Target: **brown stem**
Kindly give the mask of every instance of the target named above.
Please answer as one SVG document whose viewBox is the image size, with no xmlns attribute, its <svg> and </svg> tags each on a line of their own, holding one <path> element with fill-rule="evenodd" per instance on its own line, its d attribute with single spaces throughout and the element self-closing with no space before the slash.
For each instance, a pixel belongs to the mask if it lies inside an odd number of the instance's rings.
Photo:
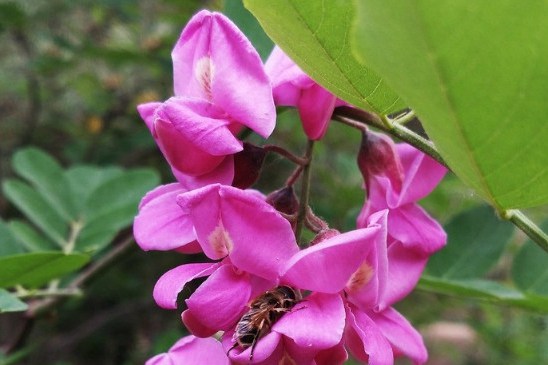
<svg viewBox="0 0 548 365">
<path fill-rule="evenodd" d="M 308 162 L 306 158 L 302 158 L 295 155 L 282 147 L 275 145 L 264 145 L 263 148 L 265 151 L 272 152 L 276 153 L 284 157 L 294 163 L 300 166 L 305 166 Z"/>
<path fill-rule="evenodd" d="M 306 165 L 303 166 L 303 177 L 302 181 L 300 201 L 295 232 L 296 241 L 299 243 L 302 230 L 306 217 L 307 212 L 310 189 L 310 168 L 311 164 L 314 141 L 308 140 L 306 151 L 303 157 L 308 161 Z"/>
</svg>

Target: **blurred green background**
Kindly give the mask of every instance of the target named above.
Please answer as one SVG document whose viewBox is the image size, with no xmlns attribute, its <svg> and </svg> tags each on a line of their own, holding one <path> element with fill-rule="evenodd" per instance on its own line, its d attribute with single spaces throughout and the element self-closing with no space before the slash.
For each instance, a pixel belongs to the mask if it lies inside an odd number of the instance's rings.
<svg viewBox="0 0 548 365">
<path fill-rule="evenodd" d="M 161 173 L 163 183 L 173 181 L 167 166 L 135 108 L 138 103 L 169 98 L 172 92 L 171 49 L 188 19 L 200 8 L 226 10 L 241 22 L 250 22 L 239 1 L 113 0 L 84 1 L 50 0 L 0 1 L 0 177 L 2 181 L 15 175 L 11 163 L 14 153 L 24 147 L 37 146 L 50 154 L 65 167 L 82 163 L 102 166 L 151 167 Z M 141 252 L 136 245 L 87 285 L 83 296 L 68 300 L 25 328 L 24 313 L 0 314 L 0 345 L 3 351 L 22 330 L 29 331 L 19 360 L 12 358 L 13 364 L 140 364 L 152 355 L 167 350 L 175 340 L 185 334 L 178 312 L 165 311 L 155 306 L 151 295 L 154 282 L 166 270 L 187 261 L 200 258 L 175 253 Z M 430 354 L 429 364 L 548 364 L 548 319 L 540 313 L 468 299 L 452 297 L 418 290 L 396 307 L 424 334 Z M 333 122 L 325 139 L 317 145 L 314 157 L 311 204 L 317 214 L 340 230 L 351 230 L 364 199 L 362 179 L 354 163 L 361 136 L 354 131 Z M 443 224 L 464 210 L 482 204 L 473 193 L 450 174 L 422 205 Z M 281 144 L 298 153 L 303 152 L 305 139 L 295 112 L 288 110 L 281 113 L 271 143 Z M 279 188 L 291 172 L 292 166 L 276 156 L 269 156 L 257 185 L 264 193 Z M 509 282 L 512 257 L 526 239 L 515 231 L 504 253 L 486 277 L 502 282 Z M 4 220 L 21 217 L 21 213 L 0 194 L 0 215 Z M 249 34 L 265 58 L 270 46 L 261 33 Z M 535 218 L 546 216 L 546 208 L 528 211 Z M 251 136 L 251 142 L 262 143 L 258 136 Z"/>
</svg>

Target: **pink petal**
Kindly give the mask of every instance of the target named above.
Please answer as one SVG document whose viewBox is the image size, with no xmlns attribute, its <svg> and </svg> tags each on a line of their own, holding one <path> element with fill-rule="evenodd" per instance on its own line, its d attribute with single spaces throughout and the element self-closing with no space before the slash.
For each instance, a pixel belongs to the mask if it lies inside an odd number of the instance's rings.
<svg viewBox="0 0 548 365">
<path fill-rule="evenodd" d="M 247 307 L 246 304 L 250 299 L 251 291 L 251 285 L 249 279 L 249 275 L 236 273 L 235 268 L 231 265 L 227 264 L 218 268 L 186 301 L 187 306 L 193 317 L 200 319 L 203 325 L 212 329 L 221 330 L 227 330 L 231 328 L 236 324 Z"/>
<path fill-rule="evenodd" d="M 421 207 L 416 204 L 408 204 L 396 209 L 391 209 L 388 219 L 389 235 L 401 242 L 406 248 L 415 250 L 421 253 L 427 254 L 431 254 L 442 248 L 446 243 L 447 237 L 445 232 L 439 223 L 428 215 Z"/>
<path fill-rule="evenodd" d="M 230 185 L 233 181 L 235 172 L 233 155 L 227 155 L 218 166 L 209 172 L 198 176 L 189 175 L 179 171 L 172 166 L 172 173 L 180 184 L 188 190 L 191 190 L 203 187 L 207 185 L 218 183 L 224 185 Z"/>
<path fill-rule="evenodd" d="M 196 278 L 210 275 L 213 272 L 219 267 L 220 263 L 198 263 L 196 264 L 189 264 L 181 265 L 163 274 L 157 282 L 153 291 L 153 296 L 157 304 L 161 307 L 167 309 L 177 309 L 177 297 L 180 291 L 182 291 L 186 283 Z"/>
<path fill-rule="evenodd" d="M 348 354 L 344 347 L 343 342 L 329 349 L 323 350 L 319 352 L 315 359 L 315 365 L 343 365 L 348 358 Z"/>
<path fill-rule="evenodd" d="M 232 263 L 239 268 L 269 280 L 278 280 L 282 270 L 287 262 L 298 250 L 293 231 L 289 222 L 284 218 L 270 205 L 262 199 L 256 197 L 256 193 L 244 191 L 226 186 L 221 188 L 220 192 L 223 203 L 222 210 L 224 228 L 235 244 L 230 256 Z"/>
<path fill-rule="evenodd" d="M 183 323 L 189 332 L 198 337 L 204 338 L 212 336 L 218 332 L 218 329 L 210 328 L 204 325 L 201 318 L 193 316 L 195 315 L 188 309 L 182 312 L 181 318 Z"/>
<path fill-rule="evenodd" d="M 193 147 L 206 152 L 214 156 L 222 156 L 238 152 L 243 149 L 242 143 L 233 135 L 233 131 L 229 127 L 230 123 L 223 111 L 218 109 L 215 105 L 205 100 L 201 99 L 182 97 L 172 97 L 163 104 L 158 113 L 160 117 L 170 121 L 178 132 L 182 135 L 190 142 Z"/>
<path fill-rule="evenodd" d="M 172 167 L 184 173 L 196 176 L 210 172 L 218 166 L 223 160 L 225 156 L 214 156 L 207 152 L 195 147 L 189 139 L 175 129 L 171 122 L 161 119 L 157 119 L 154 127 L 157 137 L 156 141 L 165 158 Z"/>
<path fill-rule="evenodd" d="M 347 311 L 348 325 L 346 335 L 346 344 L 350 351 L 358 360 L 366 362 L 371 365 L 392 365 L 394 358 L 391 346 L 390 344 L 373 320 L 363 312 L 356 308 L 351 306 Z"/>
<path fill-rule="evenodd" d="M 176 199 L 177 195 L 186 191 L 178 182 L 173 184 L 163 185 L 156 188 L 145 195 L 140 204 L 138 215 L 135 217 L 133 227 L 135 240 L 143 250 L 169 250 L 179 248 L 195 240 L 195 235 L 193 229 L 192 222 L 184 216 L 182 209 L 178 205 Z"/>
<path fill-rule="evenodd" d="M 219 259 L 229 255 L 232 263 L 240 269 L 272 281 L 278 280 L 280 272 L 285 263 L 298 249 L 290 224 L 271 206 L 262 199 L 257 198 L 256 194 L 227 186 L 211 185 L 178 196 L 179 205 L 191 215 L 198 239 L 206 255 L 213 259 Z"/>
<path fill-rule="evenodd" d="M 155 112 L 158 107 L 163 104 L 159 102 L 150 102 L 148 103 L 141 104 L 137 106 L 137 110 L 152 134 L 154 135 L 154 128 Z"/>
<path fill-rule="evenodd" d="M 286 106 L 297 106 L 301 93 L 302 89 L 311 87 L 315 82 L 307 76 L 278 46 L 275 46 L 265 64 L 265 68 L 266 72 L 270 78 L 272 83 L 274 99 L 277 105 Z"/>
<path fill-rule="evenodd" d="M 436 161 L 422 152 L 407 144 L 402 143 L 397 145 L 397 151 L 400 157 L 403 168 L 405 172 L 405 177 L 399 200 L 399 205 L 417 201 L 430 193 L 438 184 L 442 179 L 448 170 Z"/>
<path fill-rule="evenodd" d="M 298 288 L 325 293 L 337 293 L 343 289 L 354 272 L 358 269 L 369 253 L 375 246 L 378 235 L 382 235 L 382 224 L 374 224 L 366 228 L 360 229 L 341 234 L 299 252 L 291 258 L 281 281 Z"/>
<path fill-rule="evenodd" d="M 199 338 L 192 336 L 186 336 L 178 341 L 171 347 L 167 353 L 157 355 L 147 361 L 145 365 L 175 365 L 179 364 L 192 365 L 215 364 L 216 365 L 229 365 L 229 360 L 220 342 L 212 338 Z"/>
<path fill-rule="evenodd" d="M 313 352 L 312 359 L 318 351 L 333 347 L 341 341 L 345 325 L 345 307 L 339 294 L 331 294 L 313 293 L 300 303 L 295 306 L 289 313 L 284 314 L 280 320 L 274 324 L 272 330 L 282 334 L 292 339 L 301 350 L 299 351 Z"/>
<path fill-rule="evenodd" d="M 337 98 L 318 84 L 314 84 L 313 86 L 303 90 L 298 105 L 299 112 L 305 133 L 310 140 L 320 140 L 325 134 L 334 109 Z"/>
<path fill-rule="evenodd" d="M 409 249 L 403 246 L 401 242 L 396 241 L 391 243 L 388 249 L 388 258 L 389 266 L 388 277 L 385 294 L 379 301 L 378 305 L 375 309 L 379 311 L 384 309 L 399 301 L 405 297 L 415 288 L 427 262 L 428 256 Z"/>
<path fill-rule="evenodd" d="M 260 338 L 255 348 L 253 355 L 253 359 L 250 362 L 251 351 L 251 347 L 243 349 L 239 346 L 236 347 L 229 352 L 229 358 L 236 364 L 248 364 L 271 365 L 278 365 L 283 352 L 283 345 L 282 336 L 276 332 L 270 332 Z M 222 341 L 225 351 L 228 351 L 234 344 L 233 336 L 234 332 L 232 330 L 224 333 Z"/>
<path fill-rule="evenodd" d="M 418 365 L 426 363 L 428 356 L 422 337 L 402 315 L 392 308 L 389 308 L 384 311 L 379 313 L 372 312 L 368 314 L 377 325 L 383 334 L 390 343 L 396 356 L 403 355 L 411 359 L 415 365 Z"/>
<path fill-rule="evenodd" d="M 249 41 L 243 34 L 230 20 L 220 13 L 211 13 L 207 11 L 202 11 L 195 15 L 185 28 L 172 53 L 174 69 L 175 94 L 181 96 L 186 95 L 206 98 L 224 110 L 230 115 L 231 119 L 249 127 L 265 138 L 269 136 L 274 128 L 276 115 L 270 83 L 263 68 L 261 59 Z"/>
<path fill-rule="evenodd" d="M 359 268 L 352 275 L 346 286 L 345 291 L 348 296 L 348 300 L 362 308 L 375 308 L 385 295 L 387 284 L 389 263 L 387 256 L 387 210 L 375 213 L 368 218 L 367 225 L 370 226 L 376 224 L 380 224 L 383 228 L 380 234 L 376 238 L 373 246 Z"/>
</svg>

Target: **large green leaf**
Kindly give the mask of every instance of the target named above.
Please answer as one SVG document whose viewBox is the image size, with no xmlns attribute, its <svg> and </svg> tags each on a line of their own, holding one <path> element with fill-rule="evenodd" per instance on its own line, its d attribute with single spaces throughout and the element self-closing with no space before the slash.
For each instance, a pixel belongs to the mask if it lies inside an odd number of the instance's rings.
<svg viewBox="0 0 548 365">
<path fill-rule="evenodd" d="M 322 1 L 277 0 L 244 0 L 245 5 L 259 21 L 266 32 L 307 74 L 342 99 L 362 108 L 384 114 L 402 109 L 404 105 L 399 98 L 376 73 L 360 64 L 351 52 L 349 41 L 349 35 L 353 11 L 352 2 L 347 0 L 337 0 L 326 3 Z"/>
<path fill-rule="evenodd" d="M 355 31 L 349 36 L 357 56 L 369 67 L 375 70 L 419 115 L 428 133 L 453 171 L 492 204 L 500 208 L 517 208 L 548 204 L 548 156 L 546 152 L 548 103 L 548 46 L 548 1 L 534 0 L 523 3 L 508 0 L 496 1 L 443 0 L 435 1 L 368 0 L 355 2 L 357 11 Z M 292 26 L 286 30 L 291 36 L 298 26 Z M 282 16 L 292 16 L 294 10 L 287 10 Z M 319 19 L 320 15 L 311 13 L 307 17 Z M 323 14 L 329 13 L 331 9 L 324 9 Z"/>
<path fill-rule="evenodd" d="M 39 149 L 30 147 L 18 151 L 13 158 L 13 167 L 18 174 L 30 181 L 36 189 L 50 205 L 53 208 L 68 222 L 75 219 L 76 214 L 69 184 L 60 165 L 51 157 L 47 154 Z"/>
<path fill-rule="evenodd" d="M 493 210 L 487 206 L 480 206 L 470 210 L 462 212 L 450 221 L 445 228 L 448 235 L 448 243 L 446 247 L 431 257 L 426 270 L 429 275 L 450 279 L 478 278 L 486 274 L 499 258 L 512 235 L 513 227 L 509 222 L 502 221 L 495 216 Z"/>
<path fill-rule="evenodd" d="M 514 260 L 512 268 L 512 276 L 515 283 L 520 289 L 531 294 L 542 295 L 548 297 L 548 259 L 545 252 L 537 245 L 530 241 L 527 241 L 520 250 Z M 548 221 L 542 225 L 543 230 L 548 230 Z"/>
<path fill-rule="evenodd" d="M 126 207 L 132 207 L 134 213 L 136 213 L 138 204 L 147 191 L 151 190 L 159 181 L 159 177 L 155 171 L 148 169 L 135 169 L 110 179 L 96 188 L 89 196 L 86 202 L 86 221 L 91 221 L 111 212 L 119 210 Z"/>
<path fill-rule="evenodd" d="M 102 184 L 115 177 L 123 174 L 123 170 L 117 167 L 101 167 L 81 165 L 69 168 L 65 172 L 65 176 L 69 183 L 72 192 L 74 196 L 73 199 L 77 209 L 81 213 L 85 208 L 85 204 L 90 194 Z"/>
<path fill-rule="evenodd" d="M 102 183 L 97 185 L 95 189 L 91 191 L 85 203 L 85 225 L 76 242 L 76 249 L 87 252 L 98 250 L 110 242 L 119 230 L 129 225 L 132 221 L 137 212 L 137 208 L 141 198 L 159 182 L 158 176 L 153 170 L 145 169 L 137 169 L 120 174 L 116 174 Z"/>
<path fill-rule="evenodd" d="M 15 180 L 4 181 L 3 188 L 4 193 L 9 200 L 16 206 L 38 227 L 50 238 L 61 247 L 64 245 L 65 239 L 67 233 L 68 227 L 64 220 L 54 208 L 44 199 L 42 195 L 25 183 Z"/>
<path fill-rule="evenodd" d="M 28 305 L 4 289 L 0 289 L 0 313 L 24 311 L 28 308 Z"/>
<path fill-rule="evenodd" d="M 0 258 L 0 287 L 11 287 L 15 285 L 21 285 L 37 287 L 42 285 L 53 279 L 72 272 L 80 268 L 88 262 L 89 256 L 82 254 L 66 254 L 59 252 L 41 252 L 6 256 Z"/>
</svg>

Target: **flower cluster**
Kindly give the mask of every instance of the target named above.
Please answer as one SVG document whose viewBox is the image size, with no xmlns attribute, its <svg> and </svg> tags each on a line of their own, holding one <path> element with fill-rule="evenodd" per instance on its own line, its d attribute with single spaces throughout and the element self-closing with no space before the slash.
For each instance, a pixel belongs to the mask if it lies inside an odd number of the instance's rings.
<svg viewBox="0 0 548 365">
<path fill-rule="evenodd" d="M 183 253 L 203 253 L 204 262 L 183 264 L 163 274 L 155 286 L 153 296 L 158 305 L 167 309 L 177 309 L 178 295 L 189 282 L 197 278 L 206 279 L 186 300 L 181 319 L 192 335 L 181 339 L 166 353 L 151 358 L 146 364 L 284 364 L 331 365 L 344 363 L 350 353 L 359 360 L 371 364 L 392 364 L 396 356 L 407 356 L 416 364 L 424 364 L 427 354 L 421 336 L 392 305 L 413 290 L 429 256 L 446 244 L 443 229 L 415 202 L 430 192 L 444 175 L 445 169 L 419 151 L 407 145 L 395 145 L 388 137 L 370 132 L 365 133 L 358 160 L 367 192 L 367 200 L 358 218 L 356 230 L 340 233 L 305 208 L 305 217 L 296 214 L 300 203 L 288 186 L 267 196 L 249 188 L 259 172 L 264 150 L 238 140 L 238 132 L 247 127 L 266 139 L 275 127 L 275 105 L 298 107 L 306 135 L 311 140 L 322 139 L 335 106 L 347 105 L 314 82 L 276 47 L 264 66 L 251 44 L 236 26 L 222 14 L 203 11 L 193 17 L 182 33 L 172 53 L 174 70 L 174 96 L 166 101 L 139 105 L 138 110 L 172 169 L 177 182 L 157 187 L 143 198 L 134 225 L 135 239 L 143 250 L 172 250 Z M 305 220 L 317 237 L 306 247 L 300 247 L 295 234 L 296 218 Z"/>
</svg>

